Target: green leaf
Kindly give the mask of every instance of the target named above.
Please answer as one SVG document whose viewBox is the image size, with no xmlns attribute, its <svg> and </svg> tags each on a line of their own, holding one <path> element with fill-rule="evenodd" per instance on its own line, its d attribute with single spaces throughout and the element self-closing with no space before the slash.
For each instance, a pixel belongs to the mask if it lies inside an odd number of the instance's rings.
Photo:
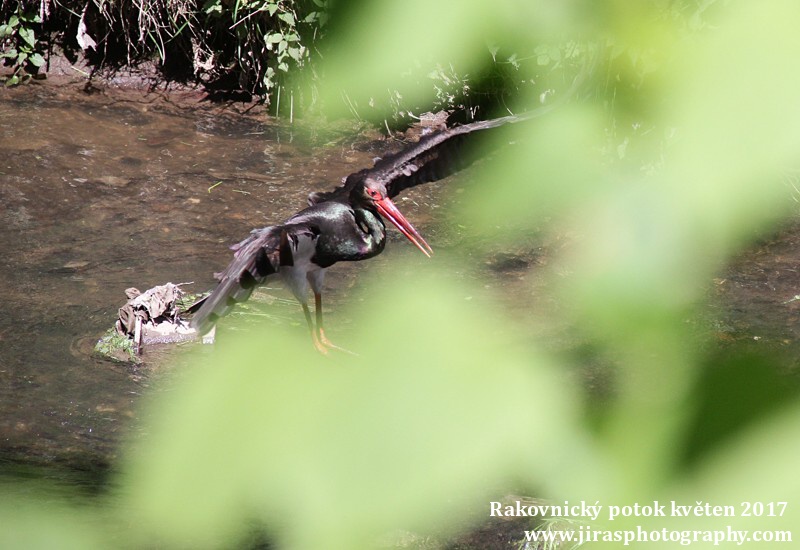
<svg viewBox="0 0 800 550">
<path fill-rule="evenodd" d="M 294 59 L 299 62 L 302 58 L 302 52 L 303 52 L 302 48 L 299 48 L 292 47 L 288 48 L 287 53 Z"/>
<path fill-rule="evenodd" d="M 9 19 L 7 24 L 11 27 L 17 27 L 19 24 L 19 19 L 16 15 L 12 15 Z"/>
<path fill-rule="evenodd" d="M 377 281 L 373 294 L 392 315 L 367 307 L 354 314 L 362 321 L 358 358 L 316 356 L 304 331 L 259 331 L 259 337 L 230 342 L 227 353 L 216 353 L 188 374 L 182 387 L 161 399 L 157 424 L 148 429 L 147 448 L 126 467 L 131 482 L 128 508 L 141 516 L 130 520 L 143 532 L 188 548 L 195 541 L 240 533 L 249 527 L 241 513 L 279 527 L 277 548 L 374 548 L 375 538 L 397 528 L 441 530 L 452 517 L 460 517 L 471 503 L 484 502 L 490 492 L 508 482 L 515 473 L 557 471 L 574 452 L 583 465 L 588 458 L 582 448 L 576 403 L 569 395 L 570 387 L 562 373 L 524 343 L 525 337 L 481 306 L 463 298 L 474 290 L 431 280 L 422 272 L 421 279 Z M 389 342 L 389 335 L 401 335 L 407 346 Z M 308 529 L 308 517 L 314 517 L 315 529 Z"/>
<path fill-rule="evenodd" d="M 38 68 L 38 67 L 42 67 L 45 63 L 45 60 L 42 55 L 38 53 L 33 53 L 35 54 L 31 55 L 28 61 L 33 65 Z"/>
<path fill-rule="evenodd" d="M 273 44 L 281 42 L 283 39 L 283 35 L 280 33 L 272 33 L 268 35 L 267 36 L 266 40 L 267 44 Z"/>
<path fill-rule="evenodd" d="M 296 22 L 294 15 L 290 12 L 283 12 L 278 15 L 278 18 L 286 23 L 291 26 L 295 26 Z"/>
<path fill-rule="evenodd" d="M 35 47 L 35 35 L 33 30 L 29 28 L 25 27 L 21 27 L 18 32 L 19 36 L 31 47 Z"/>
<path fill-rule="evenodd" d="M 12 35 L 13 33 L 13 29 L 10 25 L 6 24 L 0 24 L 0 38 L 1 38 Z"/>
<path fill-rule="evenodd" d="M 202 11 L 207 14 L 221 14 L 223 9 L 220 0 L 209 0 L 203 5 Z"/>
<path fill-rule="evenodd" d="M 43 22 L 37 13 L 24 13 L 20 16 L 20 20 L 26 23 L 32 23 L 37 24 Z"/>
<path fill-rule="evenodd" d="M 92 517 L 91 504 L 66 490 L 68 483 L 40 483 L 26 476 L 25 482 L 14 485 L 4 481 L 2 488 L 5 497 L 0 505 L 0 520 L 6 528 L 0 530 L 0 548 L 22 548 L 34 550 L 38 549 L 57 548 L 64 550 L 99 550 L 114 546 L 113 542 L 101 534 L 103 529 L 98 517 Z M 19 473 L 13 473 L 13 468 L 9 479 L 22 479 Z"/>
</svg>

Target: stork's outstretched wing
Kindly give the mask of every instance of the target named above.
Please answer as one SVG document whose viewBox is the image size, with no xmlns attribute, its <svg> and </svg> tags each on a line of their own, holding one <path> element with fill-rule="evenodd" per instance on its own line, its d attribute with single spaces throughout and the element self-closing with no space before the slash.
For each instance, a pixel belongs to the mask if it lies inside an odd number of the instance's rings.
<svg viewBox="0 0 800 550">
<path fill-rule="evenodd" d="M 389 198 L 393 198 L 404 190 L 417 185 L 442 179 L 467 167 L 476 159 L 466 144 L 472 137 L 486 130 L 540 116 L 550 110 L 545 108 L 528 113 L 514 115 L 458 126 L 425 136 L 416 143 L 397 153 L 388 155 L 377 161 L 372 168 L 359 171 L 347 177 L 343 185 L 329 192 L 313 193 L 309 196 L 309 205 L 331 200 L 346 200 L 351 189 L 366 178 L 370 178 L 385 184 Z"/>
<path fill-rule="evenodd" d="M 364 175 L 382 183 L 386 186 L 389 197 L 393 198 L 406 189 L 421 184 L 440 180 L 465 168 L 474 162 L 476 156 L 469 146 L 468 141 L 484 131 L 538 116 L 540 112 L 534 112 L 518 115 L 513 115 L 490 120 L 476 122 L 455 127 L 424 137 L 415 145 L 379 161 Z M 482 153 L 487 152 L 483 147 Z"/>
<path fill-rule="evenodd" d="M 308 201 L 310 205 L 328 201 L 347 201 L 351 190 L 366 178 L 371 178 L 384 184 L 391 199 L 404 190 L 417 185 L 442 179 L 459 171 L 470 165 L 477 156 L 465 146 L 467 141 L 486 130 L 500 127 L 512 123 L 529 120 L 547 114 L 574 98 L 593 73 L 602 56 L 598 53 L 585 59 L 583 70 L 575 77 L 569 90 L 554 102 L 525 113 L 470 123 L 441 131 L 424 137 L 415 144 L 397 153 L 389 155 L 381 159 L 370 169 L 365 169 L 350 175 L 340 187 L 328 192 L 320 192 L 309 194 Z M 481 148 L 481 155 L 485 154 L 486 148 Z"/>
</svg>

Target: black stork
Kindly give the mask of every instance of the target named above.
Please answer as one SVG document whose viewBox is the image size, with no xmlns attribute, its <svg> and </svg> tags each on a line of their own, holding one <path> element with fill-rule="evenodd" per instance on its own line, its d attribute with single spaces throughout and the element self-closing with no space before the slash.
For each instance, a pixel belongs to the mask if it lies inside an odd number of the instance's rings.
<svg viewBox="0 0 800 550">
<path fill-rule="evenodd" d="M 284 280 L 302 306 L 315 347 L 325 354 L 329 348 L 337 348 L 327 338 L 324 331 L 322 308 L 322 288 L 326 270 L 336 262 L 365 260 L 383 252 L 386 240 L 385 217 L 426 256 L 432 255 L 432 249 L 391 200 L 407 188 L 444 178 L 466 167 L 474 160 L 462 150 L 465 140 L 476 133 L 537 116 L 538 112 L 470 123 L 427 135 L 406 149 L 377 161 L 372 168 L 362 170 L 347 177 L 341 186 L 329 192 L 311 194 L 308 199 L 309 206 L 280 224 L 253 230 L 247 238 L 231 247 L 235 252 L 234 259 L 222 273 L 217 275 L 220 284 L 197 308 L 191 325 L 204 335 L 238 303 L 248 299 L 254 287 L 276 273 Z M 314 294 L 316 326 L 313 321 L 308 305 L 309 285 Z"/>
</svg>

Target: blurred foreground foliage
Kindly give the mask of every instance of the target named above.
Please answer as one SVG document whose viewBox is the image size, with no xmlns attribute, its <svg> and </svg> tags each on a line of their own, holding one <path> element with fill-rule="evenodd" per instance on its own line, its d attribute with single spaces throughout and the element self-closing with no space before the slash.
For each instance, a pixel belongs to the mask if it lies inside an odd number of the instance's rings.
<svg viewBox="0 0 800 550">
<path fill-rule="evenodd" d="M 66 547 L 155 547 L 228 548 L 252 544 L 254 532 L 266 532 L 279 548 L 366 548 L 391 542 L 398 529 L 446 537 L 469 527 L 462 518 L 512 489 L 552 500 L 621 505 L 654 501 L 737 506 L 744 502 L 789 502 L 783 517 L 606 518 L 603 514 L 593 528 L 702 529 L 794 530 L 798 535 L 800 406 L 794 398 L 750 409 L 749 393 L 785 395 L 786 378 L 771 376 L 767 355 L 747 367 L 708 375 L 708 344 L 689 321 L 703 304 L 709 282 L 731 256 L 788 216 L 791 201 L 782 175 L 795 168 L 800 135 L 800 75 L 791 70 L 800 51 L 797 3 L 695 2 L 460 2 L 456 10 L 418 1 L 364 3 L 335 25 L 341 48 L 328 58 L 326 89 L 332 102 L 347 81 L 361 82 L 364 97 L 402 85 L 402 69 L 427 55 L 471 69 L 487 40 L 524 52 L 569 37 L 594 43 L 603 56 L 585 95 L 534 123 L 516 128 L 518 145 L 475 167 L 475 180 L 457 215 L 494 247 L 507 246 L 547 225 L 575 239 L 554 261 L 545 290 L 559 301 L 558 314 L 547 322 L 564 325 L 614 365 L 611 392 L 591 408 L 580 380 L 580 358 L 551 351 L 534 330 L 488 298 L 480 283 L 458 280 L 432 262 L 420 261 L 365 285 L 363 306 L 353 305 L 354 343 L 361 357 L 318 358 L 302 335 L 271 331 L 260 339 L 224 342 L 177 376 L 169 391 L 151 397 L 144 435 L 130 444 L 103 508 L 60 505 L 29 490 L 19 506 L 1 508 L 7 529 L 0 533 L 1 547 L 49 548 L 42 525 Z M 673 548 L 675 543 L 648 543 L 648 548 Z M 420 28 L 408 39 L 409 23 Z M 519 96 L 522 105 L 539 100 Z"/>
</svg>

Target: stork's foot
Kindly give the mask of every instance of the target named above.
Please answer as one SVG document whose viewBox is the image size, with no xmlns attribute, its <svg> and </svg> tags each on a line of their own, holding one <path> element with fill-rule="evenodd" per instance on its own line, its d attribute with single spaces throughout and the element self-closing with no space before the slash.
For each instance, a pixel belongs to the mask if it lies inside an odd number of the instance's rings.
<svg viewBox="0 0 800 550">
<path fill-rule="evenodd" d="M 334 344 L 327 337 L 323 329 L 319 329 L 318 334 L 314 333 L 313 339 L 315 348 L 324 355 L 327 355 L 330 350 L 334 350 L 352 355 L 357 356 L 358 354 L 347 349 Z"/>
</svg>

